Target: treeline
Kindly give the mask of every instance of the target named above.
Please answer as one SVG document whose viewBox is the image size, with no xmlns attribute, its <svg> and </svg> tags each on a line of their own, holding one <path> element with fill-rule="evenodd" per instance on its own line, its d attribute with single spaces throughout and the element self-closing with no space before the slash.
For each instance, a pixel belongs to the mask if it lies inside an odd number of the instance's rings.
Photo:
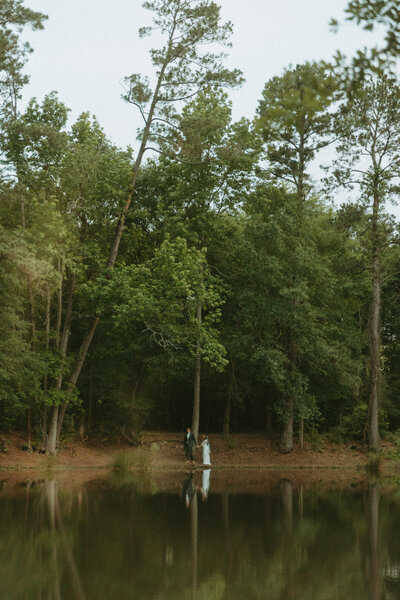
<svg viewBox="0 0 400 600">
<path fill-rule="evenodd" d="M 141 428 L 180 430 L 191 423 L 194 431 L 261 431 L 278 436 L 283 453 L 317 432 L 328 432 L 333 440 L 367 439 L 371 450 L 380 450 L 380 435 L 400 428 L 399 392 L 400 274 L 399 226 L 385 209 L 398 196 L 400 165 L 400 87 L 378 51 L 362 56 L 345 68 L 339 55 L 336 66 L 306 62 L 267 82 L 253 120 L 233 121 L 225 88 L 241 84 L 242 73 L 225 69 L 222 57 L 203 46 L 228 43 L 232 24 L 220 24 L 218 6 L 211 2 L 155 0 L 144 5 L 154 12 L 154 24 L 165 36 L 165 44 L 153 50 L 154 86 L 136 73 L 126 78 L 126 98 L 144 117 L 136 152 L 114 146 L 94 117 L 85 111 L 71 126 L 67 108 L 54 92 L 20 110 L 19 100 L 26 78 L 22 71 L 29 49 L 19 38 L 23 27 L 41 28 L 45 17 L 28 9 L 19 0 L 0 0 L 1 138 L 2 173 L 0 215 L 0 430 L 17 428 L 42 441 L 55 454 L 61 434 L 121 433 L 134 443 Z M 310 177 L 322 160 L 320 152 L 329 147 L 330 159 L 320 180 Z M 363 19 L 363 2 L 353 3 L 351 16 Z M 333 199 L 349 189 L 352 199 L 341 206 Z M 386 50 L 396 56 L 398 46 L 389 44 Z"/>
</svg>

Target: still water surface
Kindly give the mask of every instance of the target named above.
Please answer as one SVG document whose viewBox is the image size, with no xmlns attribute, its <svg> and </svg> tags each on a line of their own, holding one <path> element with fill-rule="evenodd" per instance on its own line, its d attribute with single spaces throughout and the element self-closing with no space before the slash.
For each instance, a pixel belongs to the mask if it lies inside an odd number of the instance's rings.
<svg viewBox="0 0 400 600">
<path fill-rule="evenodd" d="M 240 480 L 235 487 L 218 484 L 218 474 L 209 471 L 191 476 L 174 474 L 177 483 L 165 490 L 141 479 L 123 480 L 111 478 L 69 486 L 51 479 L 10 486 L 5 480 L 0 490 L 0 599 L 5 600 L 257 600 L 287 600 L 400 599 L 400 490 L 383 488 L 378 482 L 332 487 L 302 484 L 287 477 L 275 480 L 269 487 L 241 492 Z"/>
</svg>

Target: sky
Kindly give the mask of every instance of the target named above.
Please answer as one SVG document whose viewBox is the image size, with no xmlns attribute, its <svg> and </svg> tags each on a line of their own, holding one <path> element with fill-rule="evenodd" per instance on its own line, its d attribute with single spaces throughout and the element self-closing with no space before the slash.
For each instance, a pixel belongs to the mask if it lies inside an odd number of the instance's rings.
<svg viewBox="0 0 400 600">
<path fill-rule="evenodd" d="M 134 73 L 151 74 L 152 70 L 148 51 L 157 41 L 150 38 L 140 40 L 137 34 L 138 27 L 151 23 L 151 12 L 143 9 L 139 0 L 27 0 L 24 4 L 49 16 L 43 31 L 29 33 L 28 38 L 34 49 L 26 69 L 31 79 L 24 91 L 23 104 L 34 95 L 39 99 L 52 90 L 56 90 L 61 100 L 71 109 L 70 117 L 73 122 L 81 112 L 88 111 L 95 115 L 109 137 L 119 146 L 136 146 L 136 131 L 140 124 L 140 118 L 134 107 L 125 103 L 121 98 L 123 77 Z M 307 60 L 330 59 L 338 48 L 350 56 L 355 49 L 371 44 L 371 35 L 350 23 L 344 23 L 337 35 L 329 32 L 329 22 L 332 16 L 342 21 L 347 0 L 220 0 L 222 20 L 231 20 L 234 26 L 233 45 L 229 51 L 227 66 L 242 69 L 246 81 L 240 89 L 230 92 L 234 118 L 253 117 L 265 82 L 275 75 L 280 75 L 290 64 L 294 66 Z"/>
<path fill-rule="evenodd" d="M 24 89 L 22 107 L 34 96 L 40 100 L 47 93 L 56 89 L 61 100 L 71 109 L 70 122 L 74 122 L 81 112 L 88 111 L 95 116 L 109 138 L 119 147 L 133 146 L 134 152 L 138 145 L 135 135 L 142 122 L 136 108 L 121 99 L 124 77 L 134 73 L 151 76 L 153 72 L 148 49 L 159 46 L 159 41 L 153 37 L 140 39 L 137 32 L 139 27 L 151 24 L 152 13 L 142 8 L 142 0 L 25 0 L 26 6 L 49 15 L 43 31 L 27 33 L 27 38 L 34 50 L 26 67 L 31 82 Z M 233 105 L 233 118 L 253 118 L 265 83 L 273 76 L 282 74 L 284 69 L 307 61 L 330 60 L 338 49 L 347 56 L 352 56 L 357 49 L 376 44 L 383 35 L 381 31 L 370 33 L 345 20 L 343 14 L 349 0 L 216 0 L 221 7 L 221 20 L 233 22 L 234 31 L 226 65 L 231 68 L 240 68 L 246 80 L 242 87 L 228 92 Z M 317 158 L 311 173 L 316 181 L 320 177 L 319 162 L 330 162 L 334 151 L 327 149 Z M 332 17 L 342 23 L 337 34 L 330 32 L 329 23 Z M 335 202 L 339 204 L 347 200 L 350 193 L 342 191 L 336 194 Z M 390 209 L 400 219 L 400 207 Z"/>
</svg>

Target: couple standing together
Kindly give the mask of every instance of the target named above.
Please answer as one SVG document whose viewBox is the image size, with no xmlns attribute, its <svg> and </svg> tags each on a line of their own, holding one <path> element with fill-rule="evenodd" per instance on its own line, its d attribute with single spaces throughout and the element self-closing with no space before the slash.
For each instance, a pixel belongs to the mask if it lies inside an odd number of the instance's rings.
<svg viewBox="0 0 400 600">
<path fill-rule="evenodd" d="M 190 428 L 187 428 L 186 434 L 183 443 L 186 458 L 194 463 L 193 451 L 194 447 L 201 447 L 197 446 L 196 439 Z M 208 437 L 207 435 L 203 434 L 203 440 L 201 444 L 203 451 L 203 465 L 211 465 L 210 458 L 210 447 Z"/>
</svg>

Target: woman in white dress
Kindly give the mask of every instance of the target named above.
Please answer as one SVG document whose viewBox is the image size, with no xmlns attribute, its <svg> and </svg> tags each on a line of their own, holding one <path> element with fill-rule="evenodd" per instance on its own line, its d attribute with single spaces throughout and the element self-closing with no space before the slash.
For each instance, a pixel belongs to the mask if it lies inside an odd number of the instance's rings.
<svg viewBox="0 0 400 600">
<path fill-rule="evenodd" d="M 203 450 L 203 464 L 206 465 L 211 465 L 210 458 L 210 446 L 209 442 L 208 437 L 207 435 L 203 434 L 203 440 L 201 444 L 201 446 Z"/>
</svg>

